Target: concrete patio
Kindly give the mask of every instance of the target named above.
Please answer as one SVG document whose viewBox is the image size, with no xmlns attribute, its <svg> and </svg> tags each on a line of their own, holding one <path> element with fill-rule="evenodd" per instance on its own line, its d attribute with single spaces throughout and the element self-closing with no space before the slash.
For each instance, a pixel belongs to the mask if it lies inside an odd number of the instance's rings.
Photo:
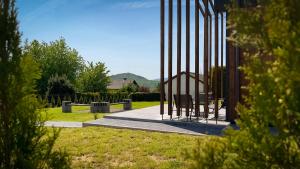
<svg viewBox="0 0 300 169">
<path fill-rule="evenodd" d="M 182 117 L 178 118 L 174 112 L 172 120 L 166 113 L 163 117 L 159 114 L 160 106 L 154 106 L 146 108 L 127 111 L 106 115 L 104 118 L 83 123 L 83 127 L 90 126 L 101 126 L 119 128 L 125 128 L 132 129 L 153 131 L 164 132 L 179 133 L 183 134 L 202 135 L 206 134 L 211 135 L 221 135 L 224 129 L 230 125 L 230 123 L 224 121 L 225 117 L 225 109 L 221 109 L 219 114 L 220 120 L 216 121 L 213 114 L 209 114 L 208 120 L 202 119 L 200 118 L 198 122 L 194 116 L 190 122 L 184 115 L 184 111 Z M 165 109 L 167 113 L 167 104 L 165 105 Z M 204 107 L 200 107 L 202 112 Z"/>
</svg>

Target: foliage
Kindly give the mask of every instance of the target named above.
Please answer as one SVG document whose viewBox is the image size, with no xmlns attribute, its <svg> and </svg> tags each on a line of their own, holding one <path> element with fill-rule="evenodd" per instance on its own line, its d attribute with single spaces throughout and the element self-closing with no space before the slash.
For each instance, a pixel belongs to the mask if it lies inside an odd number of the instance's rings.
<svg viewBox="0 0 300 169">
<path fill-rule="evenodd" d="M 65 39 L 61 38 L 61 39 L 49 43 L 43 42 L 39 42 L 35 40 L 29 43 L 27 41 L 24 48 L 24 53 L 33 56 L 35 61 L 40 64 L 40 67 L 42 71 L 41 79 L 38 80 L 37 87 L 39 94 L 43 95 L 46 93 L 48 86 L 48 80 L 52 77 L 56 75 L 61 76 L 65 75 L 70 80 L 71 84 L 75 84 L 75 81 L 84 66 L 84 62 L 82 58 L 75 49 L 70 48 L 66 43 Z"/>
<path fill-rule="evenodd" d="M 129 94 L 124 92 L 110 93 L 99 93 L 95 92 L 97 93 L 76 93 L 76 97 L 79 97 L 79 103 L 86 103 L 91 100 L 92 101 L 103 102 L 101 101 L 114 102 L 118 102 L 123 100 L 129 98 Z"/>
<path fill-rule="evenodd" d="M 107 90 L 107 86 L 110 81 L 108 74 L 109 72 L 105 66 L 105 64 L 100 62 L 93 64 L 93 62 L 91 62 L 85 67 L 83 71 L 80 75 L 77 81 L 77 84 L 79 91 L 84 92 L 106 92 Z"/>
<path fill-rule="evenodd" d="M 62 106 L 62 102 L 60 96 L 58 96 L 57 101 L 57 107 L 61 107 Z"/>
<path fill-rule="evenodd" d="M 53 96 L 51 98 L 51 107 L 56 107 L 56 102 Z"/>
<path fill-rule="evenodd" d="M 130 99 L 131 97 L 132 101 L 160 101 L 160 93 L 148 93 L 139 92 L 131 94 L 130 95 Z"/>
<path fill-rule="evenodd" d="M 235 3 L 229 10 L 229 23 L 234 31 L 231 33 L 231 40 L 244 50 L 244 56 L 247 60 L 247 64 L 242 69 L 246 76 L 248 83 L 246 88 L 249 94 L 245 99 L 246 103 L 237 107 L 240 117 L 237 123 L 241 130 L 231 130 L 227 131 L 223 142 L 212 141 L 203 148 L 196 160 L 203 162 L 210 161 L 217 164 L 219 168 L 300 168 L 300 63 L 300 0 L 266 0 L 264 1 L 257 1 L 257 6 L 245 8 L 238 8 Z M 199 165 L 198 168 L 209 168 L 209 163 L 205 166 Z"/>
<path fill-rule="evenodd" d="M 50 77 L 50 79 L 48 81 L 48 86 L 47 95 L 52 96 L 58 96 L 62 97 L 66 96 L 70 96 L 74 95 L 75 91 L 74 87 L 73 86 L 69 80 L 68 80 L 66 75 L 58 76 L 57 74 L 54 76 Z"/>
<path fill-rule="evenodd" d="M 75 93 L 74 102 L 74 103 L 78 103 L 79 102 L 76 94 Z"/>
<path fill-rule="evenodd" d="M 139 87 L 135 84 L 133 83 L 131 83 L 127 85 L 120 89 L 120 92 L 126 92 L 130 94 L 130 93 L 134 93 L 137 92 Z"/>
<path fill-rule="evenodd" d="M 0 0 L 0 104 L 0 168 L 6 169 L 15 168 L 25 168 L 29 169 L 42 168 L 69 168 L 68 164 L 69 164 L 68 156 L 63 152 L 54 150 L 53 146 L 58 136 L 59 132 L 58 130 L 49 130 L 43 126 L 44 120 L 41 116 L 38 110 L 40 104 L 34 90 L 36 80 L 40 77 L 38 66 L 30 55 L 23 55 L 20 46 L 20 34 L 18 30 L 17 13 L 14 0 Z"/>
</svg>

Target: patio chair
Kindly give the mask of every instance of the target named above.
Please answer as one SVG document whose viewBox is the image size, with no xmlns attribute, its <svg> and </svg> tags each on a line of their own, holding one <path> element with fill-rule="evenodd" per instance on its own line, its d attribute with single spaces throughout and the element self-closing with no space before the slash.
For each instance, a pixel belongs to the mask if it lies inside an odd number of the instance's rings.
<svg viewBox="0 0 300 169">
<path fill-rule="evenodd" d="M 210 102 L 212 103 L 210 104 L 209 105 L 209 109 L 213 110 L 212 111 L 208 113 L 214 113 L 215 109 L 215 101 L 214 100 Z M 224 105 L 224 99 L 218 99 L 218 110 L 220 110 Z"/>
<path fill-rule="evenodd" d="M 181 98 L 179 98 L 178 98 L 176 94 L 173 95 L 174 99 L 173 106 L 173 108 L 175 104 L 176 109 L 180 109 L 180 118 L 182 115 L 182 109 L 187 107 L 187 103 L 189 102 L 189 107 L 190 113 L 189 115 L 191 120 L 192 113 L 194 112 L 194 107 L 193 100 L 191 95 L 187 96 L 188 95 L 182 95 L 178 96 Z M 179 100 L 180 99 L 180 103 L 179 105 Z M 174 108 L 173 109 L 174 111 Z"/>
</svg>

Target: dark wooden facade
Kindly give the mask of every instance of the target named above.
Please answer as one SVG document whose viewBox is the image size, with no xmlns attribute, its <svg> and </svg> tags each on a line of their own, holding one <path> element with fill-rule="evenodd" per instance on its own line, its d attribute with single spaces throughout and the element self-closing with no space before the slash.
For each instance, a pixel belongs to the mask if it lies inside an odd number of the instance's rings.
<svg viewBox="0 0 300 169">
<path fill-rule="evenodd" d="M 209 113 L 208 104 L 209 91 L 214 93 L 215 107 L 215 113 L 216 121 L 218 118 L 218 85 L 220 85 L 222 90 L 227 89 L 227 95 L 223 96 L 223 91 L 221 96 L 225 99 L 227 104 L 226 109 L 226 117 L 228 121 L 232 121 L 237 117 L 235 107 L 240 98 L 240 74 L 238 70 L 240 63 L 241 51 L 228 41 L 226 41 L 226 55 L 223 49 L 224 45 L 223 41 L 230 32 L 227 28 L 226 35 L 223 29 L 226 25 L 224 22 L 225 11 L 224 4 L 229 1 L 219 0 L 195 0 L 195 6 L 190 5 L 190 0 L 185 0 L 186 14 L 185 12 L 186 21 L 185 25 L 186 29 L 185 44 L 186 49 L 184 57 L 181 56 L 182 40 L 182 11 L 181 13 L 182 4 L 181 0 L 177 0 L 177 74 L 181 72 L 181 60 L 185 57 L 186 63 L 186 79 L 177 78 L 176 84 L 177 82 L 177 98 L 179 98 L 181 81 L 185 81 L 186 87 L 186 96 L 190 95 L 189 82 L 191 61 L 190 50 L 190 28 L 190 10 L 191 6 L 195 8 L 195 33 L 194 31 L 195 39 L 195 58 L 194 62 L 195 66 L 195 72 L 196 82 L 199 80 L 200 64 L 200 56 L 202 56 L 203 60 L 204 86 L 205 100 L 203 118 L 207 118 Z M 173 55 L 172 50 L 173 38 L 172 34 L 173 30 L 173 2 L 175 0 L 161 0 L 161 82 L 161 112 L 162 118 L 165 113 L 164 108 L 165 90 L 163 85 L 165 74 L 165 44 L 165 7 L 166 1 L 168 1 L 168 29 L 168 58 L 167 62 L 168 76 L 168 102 L 168 110 L 167 114 L 172 118 L 173 113 L 172 106 L 172 67 Z M 201 117 L 199 105 L 199 84 L 200 83 L 195 83 L 195 114 L 197 118 Z M 221 77 L 216 76 L 220 66 L 220 68 L 226 67 L 226 75 L 227 82 L 223 85 L 223 73 L 221 73 Z M 190 117 L 189 105 L 186 105 L 185 116 Z M 204 29 L 204 35 L 200 37 L 199 31 L 201 27 Z M 215 77 L 214 90 L 212 92 L 212 77 Z M 215 75 L 212 76 L 212 64 L 214 64 L 215 71 Z M 201 38 L 204 43 L 203 47 L 198 44 Z M 201 48 L 203 48 L 204 53 L 200 55 L 199 50 Z M 176 115 L 180 116 L 180 110 L 176 110 Z M 212 56 L 212 51 L 214 48 L 214 56 Z M 200 20 L 203 20 L 202 25 L 200 25 Z M 212 41 L 212 36 L 214 36 L 214 41 Z M 215 26 L 213 30 L 212 24 Z"/>
</svg>

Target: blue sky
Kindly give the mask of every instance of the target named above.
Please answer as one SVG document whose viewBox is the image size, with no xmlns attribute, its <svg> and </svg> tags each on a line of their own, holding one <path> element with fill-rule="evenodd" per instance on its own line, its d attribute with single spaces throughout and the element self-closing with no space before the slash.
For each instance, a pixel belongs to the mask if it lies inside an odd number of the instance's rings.
<svg viewBox="0 0 300 169">
<path fill-rule="evenodd" d="M 159 60 L 160 56 L 160 17 L 159 0 L 17 0 L 17 4 L 19 13 L 20 28 L 23 40 L 27 39 L 30 41 L 35 39 L 41 41 L 49 42 L 64 37 L 70 47 L 75 48 L 86 61 L 100 62 L 104 62 L 110 71 L 110 74 L 129 72 L 144 76 L 150 79 L 158 78 L 160 74 L 159 70 L 160 64 Z M 192 37 L 191 42 L 191 55 L 194 55 L 194 40 Z M 191 38 L 194 34 L 194 25 L 192 22 L 191 27 Z M 191 10 L 191 21 L 193 19 L 195 11 Z M 174 50 L 174 65 L 176 64 L 175 58 L 177 52 Z M 174 40 L 174 49 L 176 48 L 176 37 Z M 182 53 L 184 57 L 185 50 L 183 47 Z M 176 30 L 174 26 L 174 37 L 176 34 Z M 204 30 L 200 29 L 200 36 Z M 200 46 L 200 55 L 203 52 Z M 184 59 L 182 69 L 184 69 Z M 183 40 L 185 33 L 183 31 Z M 199 45 L 202 46 L 202 41 Z M 192 65 L 191 69 L 195 68 Z M 174 15 L 174 22 L 176 20 Z"/>
</svg>

